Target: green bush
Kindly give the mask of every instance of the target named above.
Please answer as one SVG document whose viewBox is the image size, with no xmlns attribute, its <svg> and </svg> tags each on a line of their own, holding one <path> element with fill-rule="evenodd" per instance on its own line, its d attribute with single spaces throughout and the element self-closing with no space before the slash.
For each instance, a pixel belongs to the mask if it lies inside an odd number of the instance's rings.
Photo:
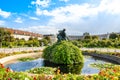
<svg viewBox="0 0 120 80">
<path fill-rule="evenodd" d="M 38 68 L 34 68 L 30 70 L 27 71 L 27 72 L 35 74 L 46 74 L 51 75 L 55 74 L 56 68 L 46 67 L 40 67 Z"/>
<path fill-rule="evenodd" d="M 66 41 L 62 41 L 57 43 L 56 43 L 51 46 L 48 46 L 48 47 L 44 49 L 43 54 L 43 58 L 44 58 L 49 61 L 57 64 L 72 64 L 83 63 L 83 56 L 81 50 L 70 42 Z"/>
</svg>

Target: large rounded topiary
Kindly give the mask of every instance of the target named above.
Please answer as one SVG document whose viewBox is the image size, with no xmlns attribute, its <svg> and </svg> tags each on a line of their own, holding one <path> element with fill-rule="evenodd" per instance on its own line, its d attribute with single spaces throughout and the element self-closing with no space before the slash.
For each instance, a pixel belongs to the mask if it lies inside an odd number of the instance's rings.
<svg viewBox="0 0 120 80">
<path fill-rule="evenodd" d="M 83 56 L 80 49 L 74 45 L 70 42 L 66 41 L 62 41 L 60 42 L 53 44 L 55 45 L 49 46 L 48 47 L 44 49 L 43 53 L 43 57 L 47 60 L 54 63 L 59 64 L 72 64 L 83 63 Z"/>
</svg>

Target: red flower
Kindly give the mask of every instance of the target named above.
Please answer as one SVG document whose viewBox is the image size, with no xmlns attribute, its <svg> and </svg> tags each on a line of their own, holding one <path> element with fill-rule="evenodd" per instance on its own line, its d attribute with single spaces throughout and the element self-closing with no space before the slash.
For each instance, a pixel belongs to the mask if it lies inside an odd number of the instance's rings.
<svg viewBox="0 0 120 80">
<path fill-rule="evenodd" d="M 8 66 L 6 69 L 6 72 L 10 72 L 10 68 Z"/>
<path fill-rule="evenodd" d="M 37 80 L 35 76 L 33 79 L 33 80 Z"/>
<path fill-rule="evenodd" d="M 8 78 L 8 80 L 12 80 L 12 78 Z"/>
<path fill-rule="evenodd" d="M 3 68 L 4 68 L 4 65 L 0 63 L 0 67 Z"/>
<path fill-rule="evenodd" d="M 113 71 L 116 72 L 115 68 Z"/>
</svg>

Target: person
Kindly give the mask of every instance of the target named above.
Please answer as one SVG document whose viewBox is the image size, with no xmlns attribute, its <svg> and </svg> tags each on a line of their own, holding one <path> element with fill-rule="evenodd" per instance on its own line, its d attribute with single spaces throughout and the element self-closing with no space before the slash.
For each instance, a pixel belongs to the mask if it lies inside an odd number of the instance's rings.
<svg viewBox="0 0 120 80">
<path fill-rule="evenodd" d="M 68 39 L 65 32 L 67 30 L 66 29 L 60 30 L 58 36 L 57 34 L 58 42 L 62 40 L 68 40 Z"/>
</svg>

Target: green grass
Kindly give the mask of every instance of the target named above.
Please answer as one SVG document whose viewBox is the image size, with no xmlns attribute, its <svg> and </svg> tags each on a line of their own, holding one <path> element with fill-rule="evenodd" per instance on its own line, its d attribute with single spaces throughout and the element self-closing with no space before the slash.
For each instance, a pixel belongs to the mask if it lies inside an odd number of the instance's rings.
<svg viewBox="0 0 120 80">
<path fill-rule="evenodd" d="M 28 61 L 35 60 L 35 58 L 33 58 L 27 57 L 29 58 L 25 57 L 27 58 L 19 58 L 18 60 L 23 62 Z"/>
<path fill-rule="evenodd" d="M 89 65 L 93 66 L 92 67 L 101 69 L 104 68 L 112 68 L 116 65 L 115 64 L 107 63 L 93 63 Z"/>
<path fill-rule="evenodd" d="M 46 67 L 41 67 L 39 68 L 34 68 L 30 70 L 27 71 L 27 72 L 35 74 L 46 74 L 51 75 L 55 74 L 56 68 Z"/>
</svg>

